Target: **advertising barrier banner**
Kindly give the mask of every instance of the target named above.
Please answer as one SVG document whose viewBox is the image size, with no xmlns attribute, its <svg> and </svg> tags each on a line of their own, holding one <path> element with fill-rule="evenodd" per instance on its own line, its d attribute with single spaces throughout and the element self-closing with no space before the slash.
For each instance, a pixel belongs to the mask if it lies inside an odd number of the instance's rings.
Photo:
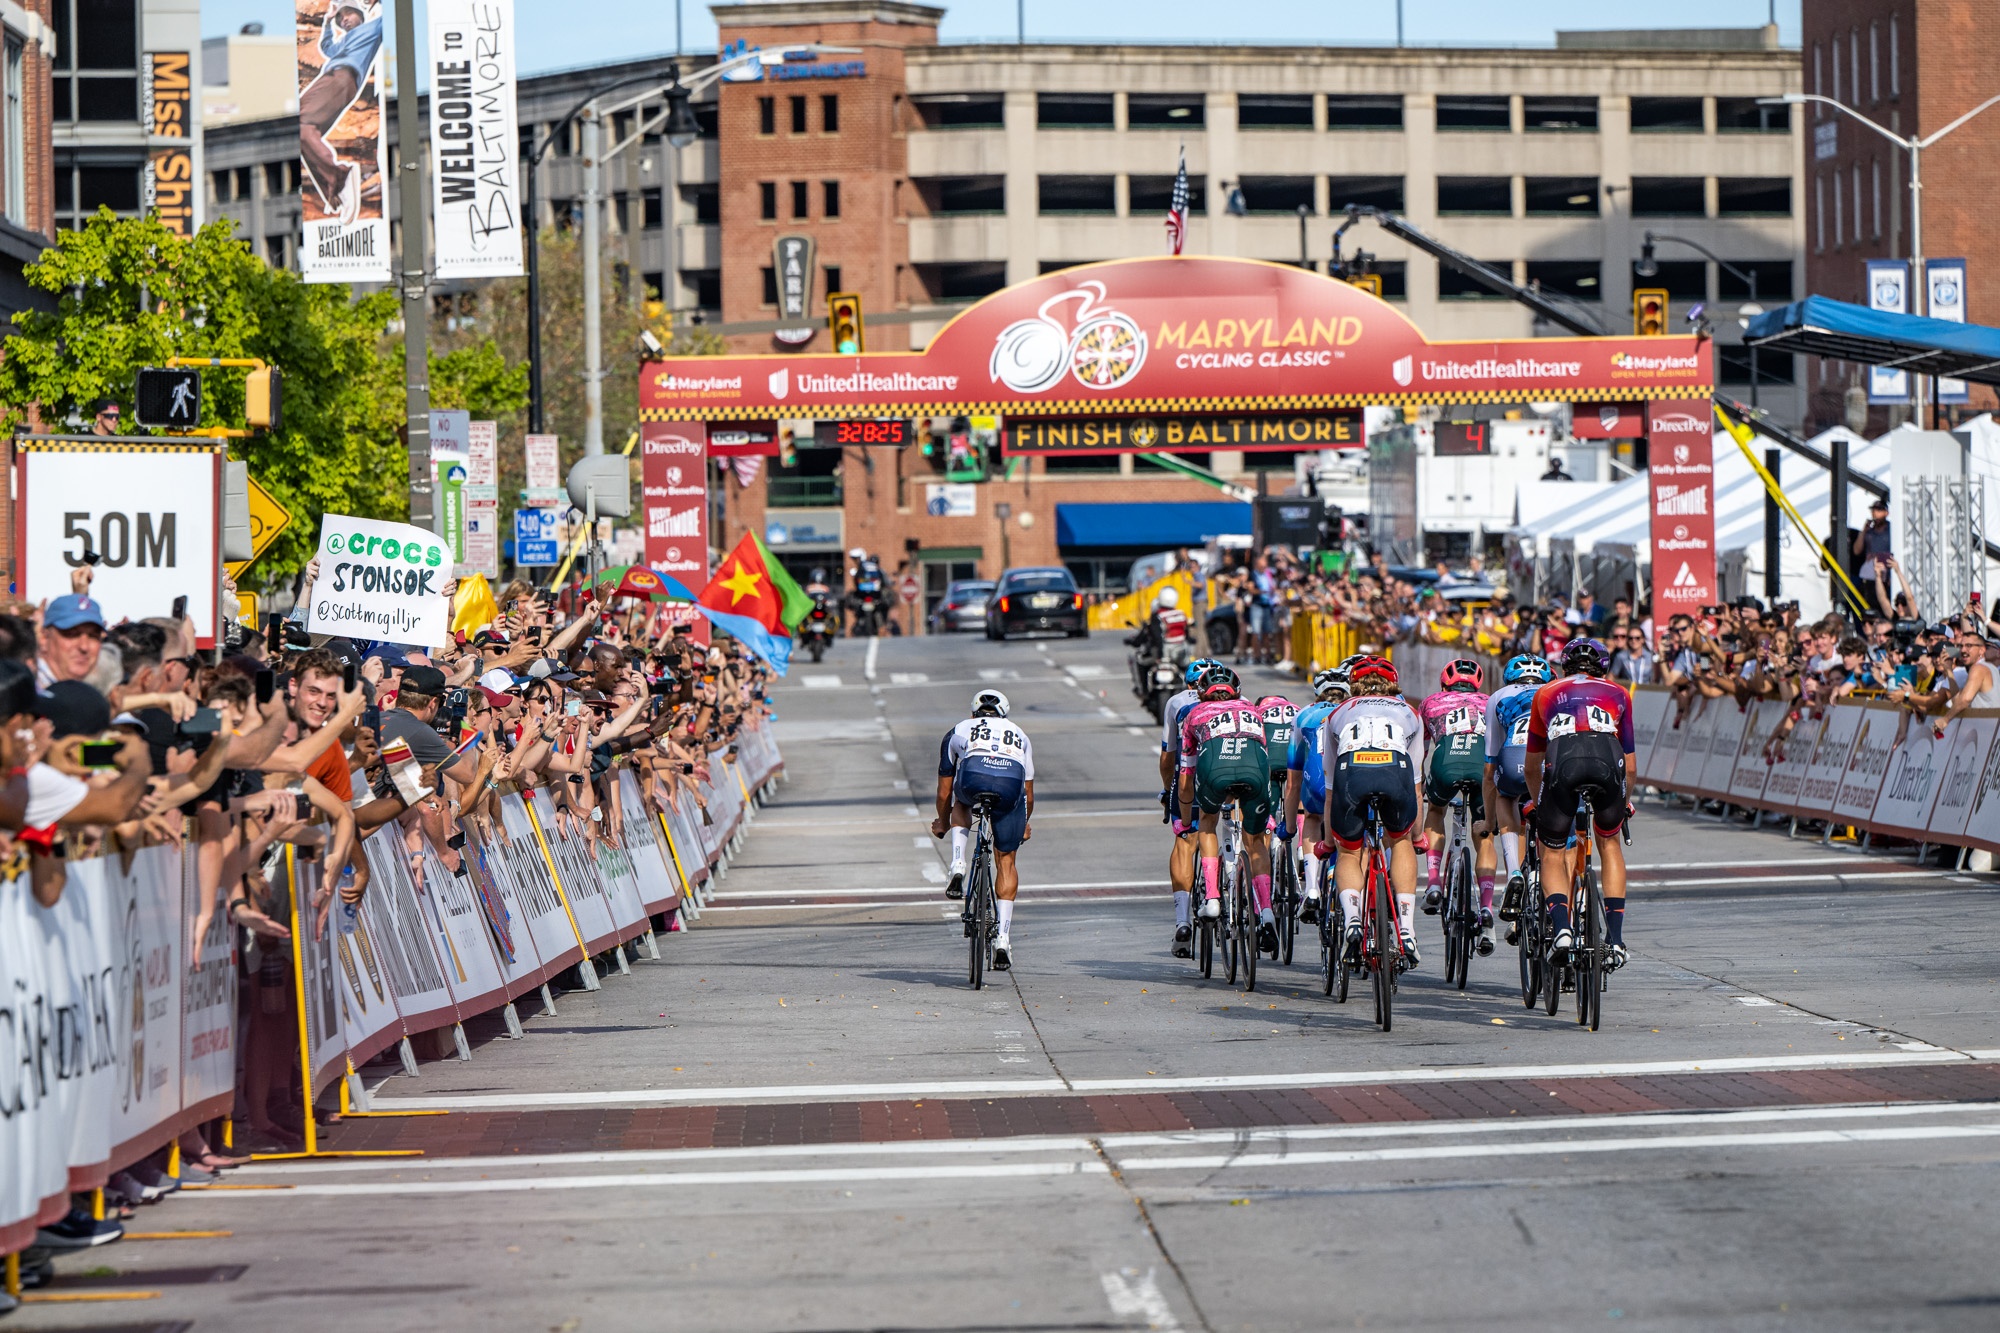
<svg viewBox="0 0 2000 1333">
<path fill-rule="evenodd" d="M 1788 705 L 1775 699 L 1755 702 L 1747 712 L 1728 788 L 1728 797 L 1732 802 L 1753 806 L 1761 804 L 1773 766 L 1767 751 L 1776 730 L 1789 711 Z"/>
<path fill-rule="evenodd" d="M 1900 739 L 1885 764 L 1880 792 L 1869 819 L 1871 831 L 1918 840 L 1926 838 L 1946 756 L 1946 744 L 1935 739 L 1930 722 L 1904 714 Z"/>
<path fill-rule="evenodd" d="M 1719 698 L 1711 701 L 1710 712 L 1714 719 L 1709 741 L 1708 753 L 1702 767 L 1697 789 L 1702 795 L 1721 800 L 1727 800 L 1736 764 L 1738 750 L 1749 721 L 1748 710 L 1732 699 Z"/>
<path fill-rule="evenodd" d="M 1795 816 L 1807 813 L 1801 803 L 1801 790 L 1824 726 L 1824 714 L 1804 713 L 1781 742 L 1776 762 L 1772 767 L 1761 799 L 1765 806 Z"/>
<path fill-rule="evenodd" d="M 547 976 L 580 962 L 585 953 L 551 872 L 523 797 L 519 793 L 505 796 L 500 803 L 504 836 L 487 863 L 499 865 L 511 879 L 515 902 Z"/>
<path fill-rule="evenodd" d="M 469 871 L 473 853 L 470 835 L 462 854 L 469 873 L 463 876 L 451 874 L 428 843 L 424 846 L 421 877 L 415 884 L 420 907 L 460 1018 L 495 1008 L 509 997 L 480 898 Z"/>
<path fill-rule="evenodd" d="M 1651 782 L 1651 771 L 1657 765 L 1661 743 L 1671 719 L 1674 704 L 1670 694 L 1664 687 L 1640 686 L 1633 691 L 1634 730 L 1639 779 L 1642 784 Z"/>
<path fill-rule="evenodd" d="M 1974 794 L 1972 808 L 1967 822 L 1965 836 L 1968 843 L 2000 854 L 2000 738 L 1996 738 L 1988 754 Z"/>
<path fill-rule="evenodd" d="M 1996 752 L 1996 735 L 2000 735 L 2000 715 L 1971 712 L 1950 724 L 1943 750 L 1937 796 L 1926 832 L 1930 841 L 1962 841 L 1970 829 L 1970 819 Z"/>
<path fill-rule="evenodd" d="M 1870 819 L 1884 784 L 1889 761 L 1908 719 L 1908 713 L 1885 704 L 1867 703 L 1857 706 L 1860 716 L 1832 806 L 1832 812 L 1843 820 L 1865 825 Z"/>
</svg>

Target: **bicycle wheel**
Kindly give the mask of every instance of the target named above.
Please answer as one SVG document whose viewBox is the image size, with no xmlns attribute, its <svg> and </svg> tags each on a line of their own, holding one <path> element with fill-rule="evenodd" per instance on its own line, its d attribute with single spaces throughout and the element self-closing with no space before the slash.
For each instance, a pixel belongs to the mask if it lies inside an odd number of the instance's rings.
<svg viewBox="0 0 2000 1333">
<path fill-rule="evenodd" d="M 1282 867 L 1282 880 L 1274 879 L 1274 892 L 1273 899 L 1280 944 L 1279 961 L 1286 966 L 1292 965 L 1298 929 L 1298 910 L 1302 895 L 1296 861 L 1289 843 L 1279 845 L 1283 848 L 1282 858 L 1274 866 L 1274 870 Z"/>
<path fill-rule="evenodd" d="M 1322 899 L 1317 916 L 1317 925 L 1320 943 L 1323 987 L 1323 994 L 1331 996 L 1334 992 L 1340 970 L 1338 955 L 1341 951 L 1338 941 L 1340 937 L 1333 927 L 1335 918 L 1326 899 Z"/>
<path fill-rule="evenodd" d="M 1240 940 L 1238 935 L 1235 888 L 1232 875 L 1228 883 L 1223 884 L 1220 902 L 1221 915 L 1219 929 L 1225 964 L 1225 980 L 1227 984 L 1235 985 L 1240 968 Z"/>
<path fill-rule="evenodd" d="M 1456 853 L 1448 878 L 1449 888 L 1447 898 L 1458 938 L 1458 966 L 1455 985 L 1462 991 L 1466 988 L 1469 977 L 1469 965 L 1478 928 L 1478 920 L 1474 892 L 1473 868 L 1469 849 L 1461 846 Z"/>
<path fill-rule="evenodd" d="M 1544 957 L 1543 1000 L 1546 1013 L 1553 1017 L 1558 1011 L 1568 959 L 1558 958 L 1551 949 Z M 1553 933 L 1548 938 L 1553 942 Z"/>
<path fill-rule="evenodd" d="M 1604 961 L 1603 934 L 1603 920 L 1594 871 L 1587 873 L 1582 900 L 1581 920 L 1583 941 L 1583 955 L 1577 973 L 1577 1015 L 1579 1025 L 1587 1025 L 1592 1032 L 1599 1030 L 1601 1018 L 1601 1001 Z"/>
<path fill-rule="evenodd" d="M 1374 856 L 1375 863 L 1371 870 L 1375 903 L 1375 930 L 1378 956 L 1375 974 L 1375 991 L 1378 1022 L 1385 1033 L 1392 1030 L 1392 999 L 1401 952 L 1396 930 L 1393 893 L 1393 886 L 1376 852 Z"/>
<path fill-rule="evenodd" d="M 1211 978 L 1213 972 L 1215 937 L 1214 921 L 1202 916 L 1197 922 L 1198 943 L 1197 948 L 1198 964 L 1200 975 L 1205 979 Z"/>
<path fill-rule="evenodd" d="M 969 942 L 969 981 L 973 990 L 983 989 L 984 975 L 990 929 L 994 913 L 984 858 L 982 854 L 975 861 L 970 892 L 972 918 Z"/>
<path fill-rule="evenodd" d="M 1256 991 L 1257 972 L 1261 952 L 1259 946 L 1260 918 L 1251 888 L 1246 858 L 1239 858 L 1237 907 L 1244 972 L 1244 987 L 1247 994 Z"/>
<path fill-rule="evenodd" d="M 1544 962 L 1542 948 L 1545 909 L 1538 873 L 1531 862 L 1523 866 L 1525 885 L 1522 898 L 1522 914 L 1519 924 L 1519 962 L 1522 1000 L 1525 1008 L 1536 1008 L 1540 995 Z"/>
</svg>

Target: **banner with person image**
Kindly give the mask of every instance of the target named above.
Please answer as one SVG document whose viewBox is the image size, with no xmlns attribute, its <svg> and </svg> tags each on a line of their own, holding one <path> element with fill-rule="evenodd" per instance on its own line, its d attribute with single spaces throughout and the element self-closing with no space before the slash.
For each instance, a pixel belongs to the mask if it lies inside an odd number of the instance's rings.
<svg viewBox="0 0 2000 1333">
<path fill-rule="evenodd" d="M 387 103 L 381 91 L 387 12 L 379 0 L 296 0 L 295 29 L 303 213 L 299 265 L 307 282 L 388 282 L 391 277 L 391 248 L 385 200 L 388 173 L 383 120 Z"/>
</svg>

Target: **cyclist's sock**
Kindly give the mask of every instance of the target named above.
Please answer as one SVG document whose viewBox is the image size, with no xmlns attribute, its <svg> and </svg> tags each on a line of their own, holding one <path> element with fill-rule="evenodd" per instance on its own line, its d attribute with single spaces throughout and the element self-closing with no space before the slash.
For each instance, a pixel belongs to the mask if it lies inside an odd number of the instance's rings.
<svg viewBox="0 0 2000 1333">
<path fill-rule="evenodd" d="M 1318 857 L 1308 853 L 1305 858 L 1304 883 L 1304 890 L 1308 899 L 1316 899 L 1320 893 L 1323 863 Z"/>
<path fill-rule="evenodd" d="M 1622 931 L 1625 913 L 1626 899 L 1622 897 L 1616 898 L 1607 897 L 1602 900 L 1606 915 L 1607 945 L 1622 946 Z"/>
<path fill-rule="evenodd" d="M 1400 928 L 1405 931 L 1413 931 L 1413 923 L 1416 907 L 1416 899 L 1414 894 L 1397 894 L 1397 901 L 1400 920 Z"/>
<path fill-rule="evenodd" d="M 959 864 L 966 860 L 969 829 L 953 827 L 950 832 L 952 864 Z"/>
<path fill-rule="evenodd" d="M 1267 875 L 1257 875 L 1252 877 L 1252 890 L 1255 903 L 1260 912 L 1268 913 L 1271 906 L 1271 877 Z"/>
<path fill-rule="evenodd" d="M 1220 857 L 1204 857 L 1199 860 L 1205 898 L 1217 900 L 1220 896 L 1219 887 Z"/>
<path fill-rule="evenodd" d="M 1178 926 L 1188 926 L 1191 922 L 1191 891 L 1176 890 L 1174 894 L 1176 922 Z"/>
<path fill-rule="evenodd" d="M 1010 899 L 996 899 L 998 933 L 1003 936 L 1010 934 L 1011 920 L 1013 913 L 1014 901 Z"/>
<path fill-rule="evenodd" d="M 1340 897 L 1346 921 L 1350 924 L 1358 924 L 1361 917 L 1362 906 L 1361 901 L 1362 895 L 1360 890 L 1340 890 Z"/>
<path fill-rule="evenodd" d="M 1570 905 L 1567 898 L 1551 896 L 1548 901 L 1548 912 L 1552 933 L 1558 933 L 1570 929 Z"/>
<path fill-rule="evenodd" d="M 1500 848 L 1504 867 L 1509 878 L 1521 872 L 1522 861 L 1520 835 L 1512 832 L 1504 832 L 1499 835 Z"/>
<path fill-rule="evenodd" d="M 1426 862 L 1427 886 L 1435 888 L 1438 884 L 1440 877 L 1442 850 L 1433 843 L 1433 847 L 1425 852 Z"/>
<path fill-rule="evenodd" d="M 1267 926 L 1275 926 L 1275 918 L 1273 910 L 1269 906 L 1259 910 L 1259 919 L 1260 925 Z"/>
<path fill-rule="evenodd" d="M 1480 907 L 1484 909 L 1491 909 L 1493 901 L 1495 888 L 1495 877 L 1490 873 L 1482 873 L 1478 875 L 1479 903 Z"/>
</svg>

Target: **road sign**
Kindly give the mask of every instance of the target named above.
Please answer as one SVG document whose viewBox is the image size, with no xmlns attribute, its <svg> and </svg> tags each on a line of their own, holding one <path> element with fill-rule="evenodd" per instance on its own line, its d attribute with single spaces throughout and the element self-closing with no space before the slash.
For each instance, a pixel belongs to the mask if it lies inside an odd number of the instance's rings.
<svg viewBox="0 0 2000 1333">
<path fill-rule="evenodd" d="M 903 604 L 912 605 L 917 603 L 922 593 L 922 584 L 915 575 L 906 573 L 898 583 L 898 594 Z"/>
<path fill-rule="evenodd" d="M 515 562 L 517 566 L 553 566 L 560 560 L 559 511 L 554 509 L 523 508 L 515 510 Z"/>
<path fill-rule="evenodd" d="M 551 434 L 528 434 L 524 438 L 526 485 L 531 489 L 559 490 L 561 485 L 558 436 Z"/>
<path fill-rule="evenodd" d="M 138 370 L 135 397 L 135 418 L 143 426 L 176 429 L 193 429 L 200 424 L 201 389 L 199 371 L 194 368 L 164 368 L 148 367 Z"/>
<path fill-rule="evenodd" d="M 250 560 L 227 563 L 226 568 L 232 579 L 239 578 L 242 572 L 267 550 L 292 520 L 293 515 L 253 478 L 248 478 L 248 487 L 252 554 Z"/>
</svg>

